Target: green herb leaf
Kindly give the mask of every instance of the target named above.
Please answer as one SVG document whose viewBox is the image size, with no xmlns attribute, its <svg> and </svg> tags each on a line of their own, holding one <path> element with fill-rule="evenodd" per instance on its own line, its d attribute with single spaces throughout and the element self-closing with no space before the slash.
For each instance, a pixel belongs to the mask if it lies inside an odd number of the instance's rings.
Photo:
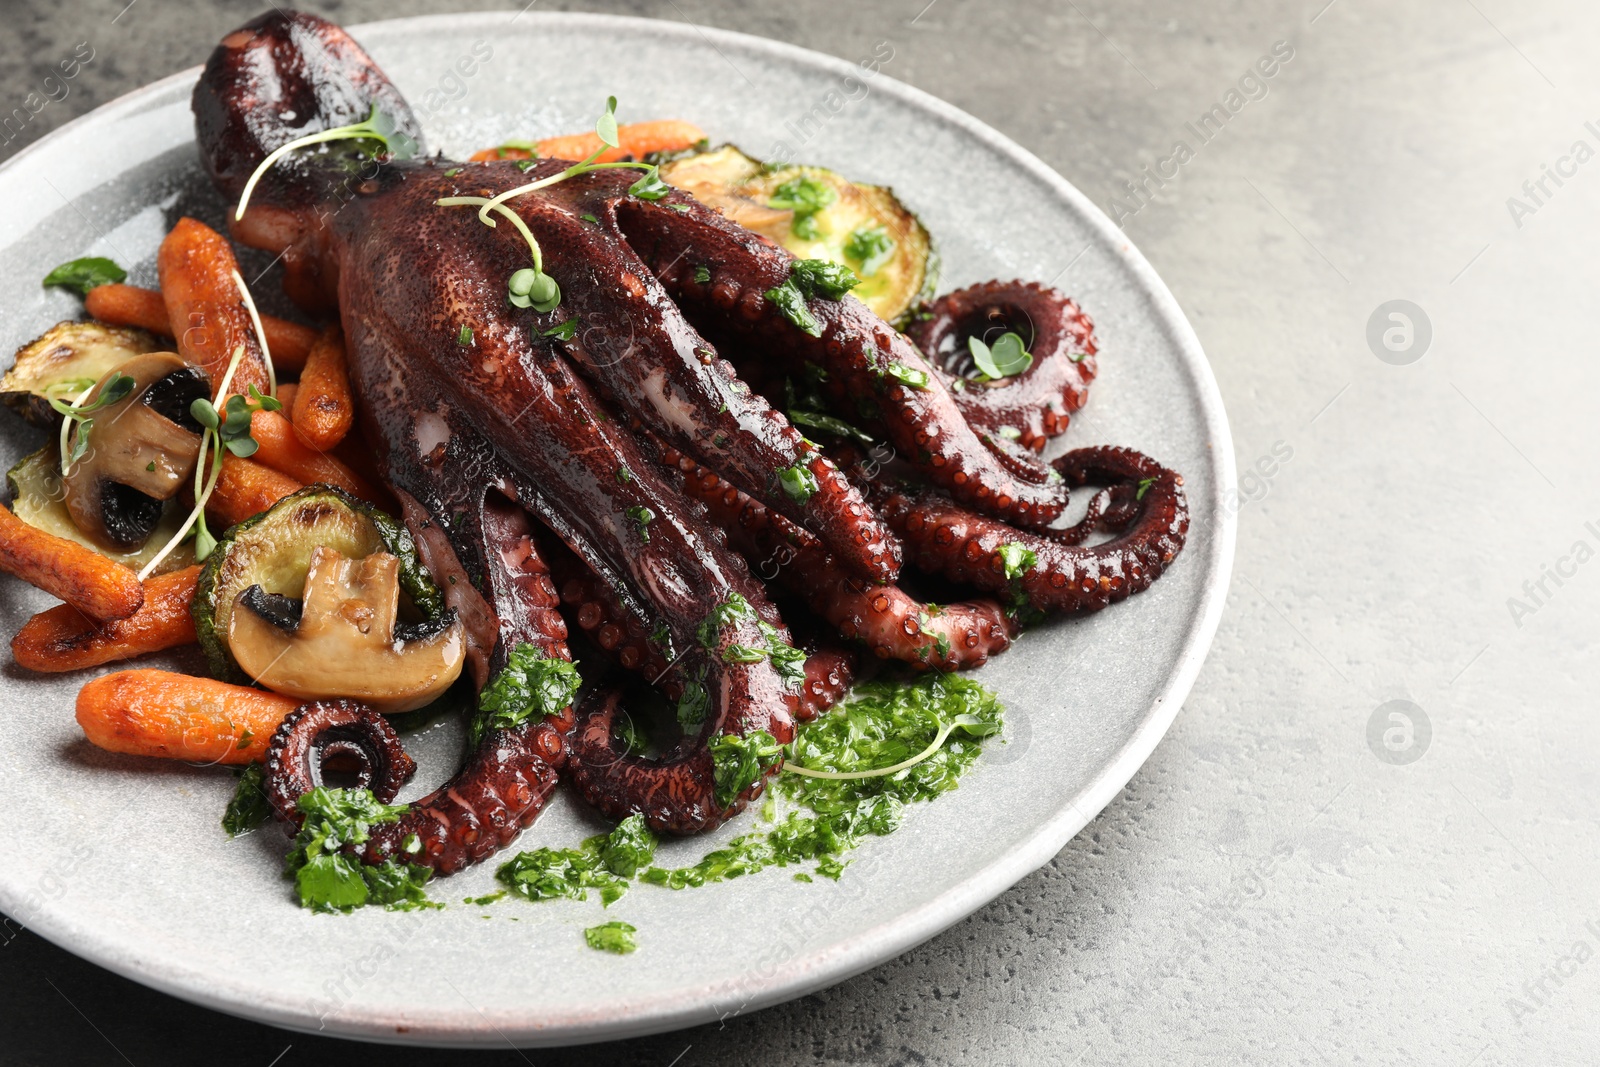
<svg viewBox="0 0 1600 1067">
<path fill-rule="evenodd" d="M 464 325 L 461 326 L 457 336 L 457 344 L 464 347 L 474 344 L 474 332 L 470 326 Z"/>
<path fill-rule="evenodd" d="M 619 921 L 612 921 L 594 927 L 586 928 L 583 937 L 590 948 L 619 954 L 627 954 L 636 950 L 637 946 L 633 936 L 637 932 L 635 927 L 627 923 Z"/>
<path fill-rule="evenodd" d="M 897 245 L 883 226 L 863 226 L 852 231 L 844 247 L 844 255 L 860 264 L 859 273 L 863 278 L 873 276 L 892 256 Z"/>
<path fill-rule="evenodd" d="M 778 286 L 765 291 L 764 296 L 776 306 L 781 314 L 804 332 L 813 337 L 821 337 L 821 325 L 811 312 L 804 297 L 791 278 Z"/>
<path fill-rule="evenodd" d="M 926 390 L 930 383 L 930 376 L 926 371 L 898 362 L 892 362 L 887 365 L 884 373 L 910 387 L 919 390 Z"/>
<path fill-rule="evenodd" d="M 626 515 L 635 522 L 641 541 L 648 543 L 650 539 L 648 528 L 649 524 L 654 520 L 656 516 L 652 509 L 642 505 L 638 505 L 626 509 Z"/>
<path fill-rule="evenodd" d="M 95 397 L 81 405 L 76 406 L 58 398 L 50 398 L 49 403 L 52 408 L 66 418 L 82 422 L 89 422 L 89 414 L 106 408 L 122 401 L 131 393 L 136 383 L 132 377 L 115 371 L 107 380 Z"/>
<path fill-rule="evenodd" d="M 818 481 L 812 471 L 801 463 L 791 467 L 780 470 L 777 474 L 778 481 L 785 494 L 797 504 L 805 504 L 819 489 Z"/>
<path fill-rule="evenodd" d="M 1020 543 L 1008 542 L 1001 545 L 996 553 L 1002 563 L 1006 579 L 1015 579 L 1020 577 L 1037 564 L 1037 554 Z"/>
<path fill-rule="evenodd" d="M 627 817 L 606 837 L 600 847 L 599 854 L 601 862 L 608 871 L 622 878 L 631 879 L 642 869 L 652 863 L 657 840 L 655 836 L 647 827 L 641 814 L 635 814 Z"/>
<path fill-rule="evenodd" d="M 847 266 L 819 259 L 802 259 L 791 262 L 789 280 L 793 282 L 807 298 L 819 297 L 836 300 L 841 298 L 851 289 L 860 284 L 860 278 Z"/>
<path fill-rule="evenodd" d="M 638 198 L 653 201 L 661 199 L 673 190 L 659 176 L 658 168 L 653 166 L 629 187 L 629 194 Z"/>
<path fill-rule="evenodd" d="M 694 268 L 693 275 L 695 281 L 700 284 L 708 283 L 711 279 L 711 272 L 706 266 L 698 266 Z"/>
<path fill-rule="evenodd" d="M 558 899 L 586 900 L 589 889 L 599 889 L 604 905 L 621 898 L 626 889 L 626 881 L 605 869 L 600 860 L 600 843 L 607 838 L 597 837 L 585 841 L 580 849 L 559 849 L 543 848 L 519 854 L 497 868 L 496 877 L 509 891 L 530 901 Z"/>
<path fill-rule="evenodd" d="M 685 734 L 695 734 L 704 723 L 710 702 L 709 694 L 701 682 L 692 681 L 685 684 L 677 706 L 677 718 L 680 726 Z"/>
<path fill-rule="evenodd" d="M 1142 500 L 1149 488 L 1158 480 L 1158 476 L 1149 478 L 1141 479 L 1138 484 L 1136 495 L 1136 500 Z"/>
<path fill-rule="evenodd" d="M 570 341 L 575 335 L 577 328 L 577 319 L 569 319 L 543 332 L 543 336 L 553 337 L 563 341 Z"/>
<path fill-rule="evenodd" d="M 1034 357 L 1025 350 L 1021 336 L 1009 331 L 1000 336 L 991 347 L 975 336 L 968 336 L 968 347 L 977 368 L 986 380 L 997 380 L 1021 374 L 1031 366 Z"/>
<path fill-rule="evenodd" d="M 754 610 L 746 598 L 737 593 L 732 593 L 712 610 L 698 628 L 697 636 L 702 646 L 708 650 L 716 648 L 719 642 L 721 629 L 738 621 L 755 616 Z"/>
<path fill-rule="evenodd" d="M 828 433 L 865 444 L 870 444 L 874 441 L 871 436 L 841 419 L 821 412 L 790 408 L 787 414 L 792 423 Z"/>
<path fill-rule="evenodd" d="M 831 185 L 807 176 L 799 176 L 778 185 L 769 201 L 769 206 L 777 210 L 788 210 L 794 212 L 790 227 L 796 235 L 808 240 L 816 240 L 822 235 L 815 216 L 837 200 L 837 193 Z"/>
<path fill-rule="evenodd" d="M 455 177 L 461 173 L 464 168 L 460 167 L 456 167 L 445 170 L 442 176 L 449 178 Z"/>
<path fill-rule="evenodd" d="M 719 807 L 727 808 L 744 791 L 764 775 L 779 759 L 783 750 L 774 737 L 765 731 L 755 731 L 748 735 L 720 734 L 709 741 L 708 748 L 712 754 L 715 800 Z"/>
<path fill-rule="evenodd" d="M 41 284 L 46 287 L 61 287 L 70 289 L 82 296 L 87 296 L 90 289 L 106 284 L 121 283 L 126 279 L 126 272 L 113 260 L 103 257 L 82 257 L 57 266 L 48 273 Z"/>
<path fill-rule="evenodd" d="M 517 644 L 507 658 L 506 666 L 483 688 L 478 701 L 479 714 L 474 719 L 472 742 L 474 747 L 488 729 L 514 729 L 530 719 L 559 714 L 570 705 L 582 681 L 575 664 L 566 660 L 547 657 L 534 645 L 523 642 Z"/>
<path fill-rule="evenodd" d="M 618 133 L 616 115 L 617 99 L 614 95 L 608 98 L 605 110 L 596 122 L 595 131 L 602 142 L 609 147 L 614 148 L 619 147 Z"/>
<path fill-rule="evenodd" d="M 257 763 L 246 766 L 238 778 L 234 794 L 230 799 L 221 820 L 222 826 L 231 838 L 249 833 L 261 825 L 271 814 L 271 805 L 266 796 L 264 787 L 265 773 L 263 765 Z"/>
</svg>

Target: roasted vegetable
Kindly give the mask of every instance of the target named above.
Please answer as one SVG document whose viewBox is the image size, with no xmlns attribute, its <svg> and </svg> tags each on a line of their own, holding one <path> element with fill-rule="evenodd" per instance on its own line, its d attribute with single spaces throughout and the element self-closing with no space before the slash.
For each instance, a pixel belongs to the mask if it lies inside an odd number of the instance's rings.
<svg viewBox="0 0 1600 1067">
<path fill-rule="evenodd" d="M 144 601 L 144 590 L 132 569 L 110 561 L 96 551 L 41 530 L 21 520 L 10 510 L 0 507 L 0 568 L 57 597 L 81 612 L 97 620 L 125 619 L 139 610 Z"/>
<path fill-rule="evenodd" d="M 192 402 L 209 396 L 209 385 L 202 374 L 172 353 L 149 353 L 126 360 L 102 378 L 83 400 L 83 410 L 94 412 L 92 418 L 69 412 L 75 421 L 66 434 L 71 456 L 62 479 L 65 505 L 75 524 L 99 547 L 125 552 L 144 546 L 160 522 L 166 506 L 192 478 L 199 451 L 201 427 L 190 412 Z M 119 386 L 124 398 L 106 403 Z"/>
<path fill-rule="evenodd" d="M 118 753 L 219 764 L 245 764 L 264 761 L 274 730 L 299 703 L 293 698 L 260 690 L 162 670 L 142 669 L 116 672 L 93 679 L 81 688 L 76 704 L 76 719 L 88 740 L 99 748 Z"/>
<path fill-rule="evenodd" d="M 11 643 L 14 660 L 22 667 L 41 672 L 60 672 L 78 670 L 194 643 L 195 635 L 191 611 L 199 567 L 193 566 L 180 571 L 153 577 L 143 582 L 144 602 L 138 611 L 124 619 L 98 623 L 67 603 L 36 614 L 18 631 Z"/>
<path fill-rule="evenodd" d="M 808 166 L 764 164 L 729 145 L 666 162 L 659 170 L 662 180 L 686 191 L 734 221 L 783 245 L 800 259 L 823 259 L 849 266 L 862 280 L 851 292 L 885 320 L 898 325 L 917 302 L 931 297 L 936 281 L 936 263 L 928 233 L 887 187 L 853 183 L 829 169 Z"/>
<path fill-rule="evenodd" d="M 0 381 L 0 399 L 33 423 L 49 426 L 57 423 L 60 417 L 50 406 L 50 399 L 70 401 L 131 357 L 159 350 L 156 338 L 142 330 L 108 326 L 95 322 L 64 322 L 53 326 L 41 336 L 18 350 L 13 366 Z"/>
<path fill-rule="evenodd" d="M 253 584 L 236 597 L 228 624 L 228 650 L 245 674 L 270 690 L 306 700 L 345 697 L 362 701 L 381 713 L 408 712 L 434 701 L 459 677 L 466 659 L 463 626 L 452 610 L 411 626 L 398 621 L 400 560 L 386 551 L 352 560 L 325 546 L 317 546 L 312 553 L 300 601 L 266 592 Z"/>
<path fill-rule="evenodd" d="M 60 450 L 52 444 L 16 462 L 7 475 L 13 510 L 17 517 L 31 526 L 91 549 L 136 571 L 142 569 L 176 533 L 188 514 L 188 509 L 175 499 L 165 503 L 159 520 L 140 548 L 129 550 L 108 549 L 80 530 L 66 506 L 60 471 Z M 194 564 L 192 543 L 185 541 L 163 560 L 155 573 L 164 573 Z"/>
<path fill-rule="evenodd" d="M 247 677 L 229 648 L 230 618 L 239 596 L 253 586 L 280 599 L 302 596 L 315 550 L 323 546 L 355 561 L 383 551 L 397 558 L 396 579 L 400 591 L 399 616 L 406 623 L 434 623 L 446 615 L 443 598 L 420 562 L 411 536 L 398 522 L 335 487 L 314 484 L 284 498 L 266 512 L 238 524 L 221 537 L 202 571 L 193 609 L 198 639 L 217 678 L 237 682 Z"/>
</svg>

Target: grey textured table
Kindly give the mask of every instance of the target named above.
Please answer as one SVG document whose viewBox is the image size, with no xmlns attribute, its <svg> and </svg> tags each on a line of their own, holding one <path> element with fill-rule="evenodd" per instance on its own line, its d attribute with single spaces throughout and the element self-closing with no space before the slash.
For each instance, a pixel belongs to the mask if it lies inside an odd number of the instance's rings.
<svg viewBox="0 0 1600 1067">
<path fill-rule="evenodd" d="M 645 0 L 592 7 L 744 30 L 848 57 L 887 39 L 896 51 L 885 71 L 956 103 L 1028 146 L 1117 217 L 1171 286 L 1206 346 L 1228 404 L 1241 467 L 1239 556 L 1227 614 L 1206 668 L 1168 738 L 1121 796 L 1051 863 L 967 921 L 891 963 L 815 996 L 718 1026 L 571 1052 L 414 1053 L 288 1034 L 194 1008 L 110 975 L 10 926 L 0 927 L 0 1063 L 424 1063 L 831 1064 L 1106 1062 L 1549 1064 L 1600 1060 L 1593 1008 L 1600 980 L 1595 690 L 1600 589 L 1600 504 L 1590 467 L 1600 443 L 1592 298 L 1600 277 L 1591 244 L 1600 210 L 1600 80 L 1588 48 L 1600 34 L 1600 9 L 1579 2 L 1176 0 L 915 0 L 871 5 L 805 0 L 754 10 L 732 0 Z M 0 104 L 19 105 L 56 60 L 87 40 L 95 56 L 71 86 L 0 147 L 0 157 L 112 96 L 202 60 L 214 41 L 262 3 L 4 0 Z M 309 3 L 344 22 L 490 4 L 485 0 Z"/>
</svg>

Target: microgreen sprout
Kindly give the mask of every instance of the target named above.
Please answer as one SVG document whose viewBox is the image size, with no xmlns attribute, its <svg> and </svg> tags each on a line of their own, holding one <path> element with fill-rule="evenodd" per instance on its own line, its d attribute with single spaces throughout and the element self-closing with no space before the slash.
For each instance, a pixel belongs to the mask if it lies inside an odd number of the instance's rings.
<svg viewBox="0 0 1600 1067">
<path fill-rule="evenodd" d="M 616 117 L 617 99 L 609 96 L 605 109 L 594 126 L 602 146 L 583 160 L 556 173 L 510 189 L 491 198 L 463 196 L 446 197 L 435 201 L 437 206 L 477 206 L 480 221 L 491 228 L 497 226 L 496 213 L 511 220 L 529 246 L 533 261 L 531 272 L 526 268 L 515 272 L 508 281 L 508 299 L 515 306 L 549 313 L 561 304 L 561 291 L 554 279 L 544 273 L 541 249 L 528 227 L 506 204 L 510 199 L 555 185 L 568 179 L 596 170 L 626 168 L 642 169 L 644 173 L 629 189 L 630 194 L 642 199 L 659 200 L 671 190 L 660 180 L 657 165 L 631 161 L 601 163 L 595 162 L 606 150 L 619 148 Z M 584 215 L 584 219 L 597 222 L 592 216 Z"/>
<path fill-rule="evenodd" d="M 1034 358 L 1026 349 L 1021 337 L 1016 333 L 1008 331 L 1000 335 L 991 346 L 978 337 L 968 336 L 968 347 L 975 365 L 981 376 L 980 381 L 992 381 L 1019 375 L 1030 368 Z"/>
<path fill-rule="evenodd" d="M 395 119 L 380 110 L 375 102 L 367 119 L 362 122 L 333 128 L 292 140 L 281 146 L 268 155 L 254 171 L 244 187 L 235 214 L 235 220 L 242 219 L 256 184 L 279 160 L 291 152 L 319 143 L 350 139 L 379 141 L 392 158 L 408 158 L 415 153 L 417 145 L 411 137 L 399 131 Z"/>
<path fill-rule="evenodd" d="M 62 473 L 66 474 L 69 468 L 86 454 L 89 444 L 89 436 L 95 421 L 91 414 L 120 402 L 131 393 L 136 383 L 131 376 L 115 372 L 107 381 L 99 396 L 89 403 L 84 403 L 94 388 L 93 383 L 70 403 L 53 398 L 48 401 L 51 407 L 64 417 L 60 439 Z M 69 450 L 68 443 L 71 430 L 75 425 L 78 430 Z"/>
</svg>

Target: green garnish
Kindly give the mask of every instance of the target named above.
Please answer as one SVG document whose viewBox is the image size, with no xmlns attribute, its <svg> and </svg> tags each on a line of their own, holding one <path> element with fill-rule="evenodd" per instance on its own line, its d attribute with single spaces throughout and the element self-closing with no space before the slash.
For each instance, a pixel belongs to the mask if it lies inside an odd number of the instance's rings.
<svg viewBox="0 0 1600 1067">
<path fill-rule="evenodd" d="M 577 319 L 569 319 L 543 332 L 542 336 L 553 337 L 563 341 L 569 341 L 575 336 L 577 325 Z"/>
<path fill-rule="evenodd" d="M 471 905 L 482 906 L 486 906 L 498 901 L 506 896 L 507 892 L 503 890 L 499 890 L 477 897 L 471 897 L 463 898 L 463 903 Z"/>
<path fill-rule="evenodd" d="M 239 775 L 235 790 L 226 807 L 220 823 L 231 838 L 249 833 L 259 827 L 271 814 L 271 805 L 264 792 L 265 772 L 263 764 L 252 763 L 246 766 Z"/>
<path fill-rule="evenodd" d="M 393 911 L 442 906 L 428 900 L 422 889 L 433 873 L 428 868 L 389 859 L 376 866 L 365 865 L 342 851 L 347 847 L 367 843 L 373 826 L 396 822 L 409 810 L 409 805 L 387 805 L 377 802 L 369 790 L 319 787 L 299 797 L 297 808 L 306 817 L 286 859 L 285 873 L 294 877 L 301 905 L 316 911 L 349 911 L 366 904 L 379 904 Z"/>
<path fill-rule="evenodd" d="M 82 257 L 59 265 L 48 273 L 41 284 L 45 287 L 64 287 L 75 291 L 81 296 L 87 296 L 90 289 L 106 284 L 121 283 L 126 279 L 126 272 L 113 260 L 103 257 Z"/>
<path fill-rule="evenodd" d="M 399 159 L 410 158 L 416 151 L 416 142 L 406 134 L 399 132 L 395 120 L 373 104 L 368 118 L 363 122 L 329 129 L 290 141 L 270 153 L 250 176 L 242 192 L 235 214 L 235 221 L 242 219 L 254 188 L 263 175 L 281 158 L 291 152 L 314 144 L 346 139 L 377 140 L 392 157 Z"/>
<path fill-rule="evenodd" d="M 615 479 L 618 483 L 623 485 L 630 484 L 633 480 L 633 476 L 631 472 L 627 467 L 623 466 L 618 468 L 615 473 Z"/>
<path fill-rule="evenodd" d="M 701 682 L 692 681 L 685 684 L 677 705 L 677 718 L 681 729 L 687 734 L 696 733 L 704 723 L 710 702 L 709 694 Z"/>
<path fill-rule="evenodd" d="M 1014 542 L 1003 543 L 997 550 L 996 554 L 1002 563 L 1006 579 L 1019 578 L 1037 564 L 1037 554 L 1020 543 Z"/>
<path fill-rule="evenodd" d="M 801 463 L 791 467 L 780 470 L 777 474 L 778 481 L 785 494 L 797 504 L 805 504 L 819 489 L 817 479 L 811 470 Z"/>
<path fill-rule="evenodd" d="M 648 543 L 650 539 L 648 525 L 657 517 L 651 508 L 641 505 L 637 505 L 627 509 L 625 514 L 635 522 L 641 541 Z"/>
<path fill-rule="evenodd" d="M 521 642 L 510 653 L 505 667 L 480 693 L 478 701 L 479 712 L 471 726 L 473 747 L 489 729 L 513 729 L 532 718 L 559 714 L 570 705 L 583 680 L 572 661 L 548 657 L 531 643 Z"/>
<path fill-rule="evenodd" d="M 768 205 L 777 210 L 788 210 L 793 212 L 791 227 L 794 234 L 808 240 L 815 240 L 822 235 L 815 216 L 837 200 L 837 194 L 832 186 L 807 176 L 799 176 L 784 182 L 775 189 Z"/>
<path fill-rule="evenodd" d="M 821 326 L 810 310 L 807 302 L 813 298 L 840 299 L 852 288 L 860 283 L 860 279 L 846 266 L 823 260 L 795 260 L 790 265 L 790 274 L 780 286 L 767 290 L 764 294 L 788 320 L 812 337 L 821 337 Z"/>
<path fill-rule="evenodd" d="M 529 140 L 509 140 L 496 147 L 497 158 L 506 158 L 506 154 L 510 151 L 525 151 L 537 158 L 538 154 L 537 144 Z"/>
<path fill-rule="evenodd" d="M 968 336 L 968 346 L 974 362 L 984 381 L 998 380 L 1023 373 L 1032 365 L 1033 357 L 1026 349 L 1020 335 L 1010 331 L 1004 333 L 990 346 L 976 336 Z"/>
<path fill-rule="evenodd" d="M 591 213 L 586 213 L 579 216 L 581 220 L 589 222 L 597 226 L 600 225 L 600 221 L 596 216 Z"/>
<path fill-rule="evenodd" d="M 642 815 L 634 814 L 622 820 L 614 830 L 604 838 L 599 847 L 600 860 L 607 870 L 621 878 L 632 878 L 642 869 L 652 862 L 657 841 L 655 835 L 647 828 Z"/>
<path fill-rule="evenodd" d="M 584 938 L 590 948 L 620 954 L 627 954 L 636 950 L 637 946 L 633 936 L 637 932 L 635 927 L 627 923 L 619 921 L 612 921 L 597 926 L 584 929 Z"/>
<path fill-rule="evenodd" d="M 819 385 L 826 375 L 813 364 L 806 364 L 807 373 L 799 378 L 799 386 L 794 376 L 785 380 L 785 391 L 788 417 L 793 424 L 806 427 L 870 445 L 873 440 L 869 435 L 845 421 L 826 412 L 827 402 Z"/>
<path fill-rule="evenodd" d="M 926 390 L 930 382 L 930 376 L 926 371 L 898 362 L 891 362 L 885 368 L 884 373 L 898 380 L 909 387 L 920 390 Z"/>
<path fill-rule="evenodd" d="M 457 344 L 463 346 L 468 346 L 472 344 L 474 340 L 474 332 L 470 326 L 462 325 L 457 336 Z"/>
<path fill-rule="evenodd" d="M 619 148 L 615 113 L 617 101 L 614 96 L 608 98 L 605 110 L 596 122 L 595 131 L 603 146 L 585 159 L 555 174 L 506 191 L 491 198 L 468 196 L 445 197 L 435 201 L 436 206 L 477 206 L 479 221 L 492 228 L 498 224 L 490 213 L 496 213 L 512 222 L 528 245 L 533 261 L 530 277 L 527 267 L 514 273 L 508 284 L 509 298 L 514 305 L 546 312 L 554 310 L 561 303 L 561 291 L 555 280 L 543 272 L 541 248 L 526 224 L 505 203 L 518 196 L 545 188 L 579 175 L 601 169 L 628 168 L 642 169 L 645 174 L 629 188 L 630 195 L 654 201 L 666 195 L 671 189 L 659 179 L 657 165 L 634 162 L 595 163 L 596 159 L 608 148 Z M 511 142 L 501 148 L 519 148 L 536 153 L 535 146 L 526 142 Z M 586 220 L 599 224 L 592 215 L 583 215 Z"/>
<path fill-rule="evenodd" d="M 48 402 L 54 411 L 62 415 L 68 424 L 76 424 L 76 435 L 70 452 L 65 449 L 66 433 L 62 435 L 63 445 L 62 468 L 63 473 L 86 454 L 89 446 L 89 438 L 95 421 L 90 414 L 120 402 L 128 397 L 136 383 L 132 377 L 121 373 L 113 373 L 95 399 L 88 403 L 75 402 L 69 403 L 57 398 L 50 398 Z M 80 400 L 87 398 L 87 390 Z"/>
<path fill-rule="evenodd" d="M 755 731 L 747 736 L 720 734 L 712 739 L 707 746 L 712 756 L 715 800 L 719 807 L 727 807 L 743 792 L 763 776 L 781 757 L 784 749 L 769 732 Z"/>
<path fill-rule="evenodd" d="M 859 227 L 852 231 L 844 247 L 844 255 L 860 264 L 859 273 L 863 278 L 873 276 L 881 266 L 889 260 L 894 252 L 896 244 L 883 226 Z"/>
<path fill-rule="evenodd" d="M 822 412 L 792 408 L 786 413 L 792 423 L 868 444 L 872 443 L 874 438 L 841 419 Z"/>
<path fill-rule="evenodd" d="M 694 279 L 697 283 L 704 284 L 709 282 L 711 278 L 711 272 L 706 266 L 698 266 L 694 268 L 693 275 Z"/>
<path fill-rule="evenodd" d="M 445 170 L 443 173 L 443 177 L 452 178 L 460 174 L 464 168 L 460 167 L 456 167 Z"/>
<path fill-rule="evenodd" d="M 1148 490 L 1158 479 L 1158 477 L 1151 477 L 1149 478 L 1141 479 L 1138 484 L 1136 495 L 1136 500 L 1141 500 Z"/>
<path fill-rule="evenodd" d="M 712 610 L 698 628 L 697 635 L 702 646 L 709 650 L 717 647 L 721 628 L 745 618 L 754 617 L 754 611 L 746 598 L 737 593 L 732 593 Z"/>
<path fill-rule="evenodd" d="M 154 472 L 156 469 L 156 465 L 153 460 L 146 464 L 145 470 L 148 472 Z"/>
<path fill-rule="evenodd" d="M 525 173 L 538 166 L 538 158 L 517 161 L 515 165 L 521 172 Z"/>
<path fill-rule="evenodd" d="M 635 720 L 624 712 L 620 718 L 614 722 L 612 734 L 615 741 L 627 755 L 641 755 L 650 748 L 650 740 Z"/>
</svg>

